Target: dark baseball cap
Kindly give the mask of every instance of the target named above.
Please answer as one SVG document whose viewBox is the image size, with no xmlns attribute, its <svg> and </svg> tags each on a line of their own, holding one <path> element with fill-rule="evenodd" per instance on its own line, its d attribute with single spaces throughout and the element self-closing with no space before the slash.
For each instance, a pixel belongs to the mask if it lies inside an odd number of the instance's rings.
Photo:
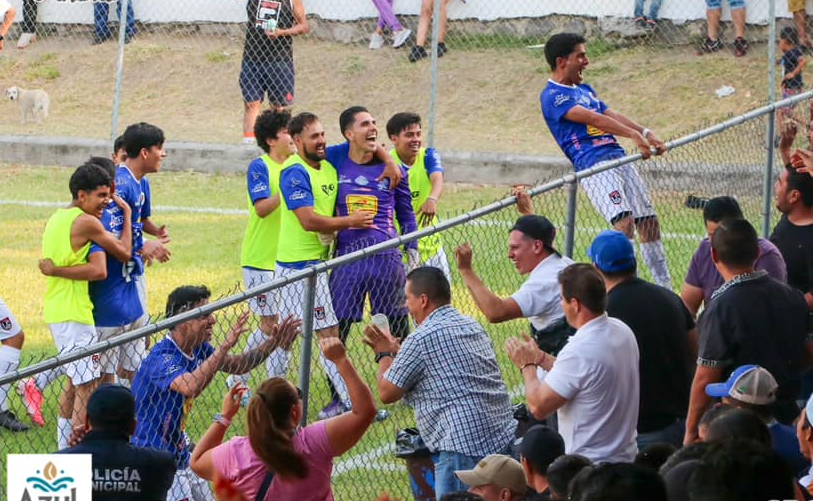
<svg viewBox="0 0 813 501">
<path fill-rule="evenodd" d="M 132 392 L 124 386 L 111 384 L 105 384 L 98 387 L 92 394 L 88 400 L 87 407 L 87 416 L 92 426 L 97 427 L 113 428 L 129 426 L 135 418 L 135 401 Z"/>
<path fill-rule="evenodd" d="M 559 252 L 552 246 L 556 235 L 556 228 L 546 217 L 537 215 L 524 215 L 517 219 L 510 231 L 518 231 L 533 239 L 542 241 L 545 248 L 552 252 Z"/>
<path fill-rule="evenodd" d="M 562 437 L 558 432 L 544 425 L 534 425 L 526 431 L 519 448 L 519 453 L 529 461 L 533 470 L 538 473 L 543 475 L 547 474 L 547 469 L 554 460 L 565 454 L 565 445 Z"/>
</svg>

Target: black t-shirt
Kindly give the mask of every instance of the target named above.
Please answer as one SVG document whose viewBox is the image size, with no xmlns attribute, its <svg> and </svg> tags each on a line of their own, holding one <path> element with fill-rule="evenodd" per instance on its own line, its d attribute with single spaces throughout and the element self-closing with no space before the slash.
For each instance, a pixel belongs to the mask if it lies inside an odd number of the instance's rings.
<svg viewBox="0 0 813 501">
<path fill-rule="evenodd" d="M 692 375 L 690 371 L 692 364 L 687 333 L 696 326 L 692 316 L 678 296 L 670 290 L 637 278 L 631 278 L 613 287 L 608 294 L 607 314 L 624 322 L 633 331 L 639 347 L 640 407 L 637 429 L 640 434 L 661 429 L 686 416 L 688 406 Z"/>
<path fill-rule="evenodd" d="M 698 365 L 723 368 L 723 381 L 737 367 L 749 364 L 757 364 L 767 369 L 774 377 L 779 385 L 777 396 L 777 405 L 789 405 L 794 403 L 799 391 L 800 377 L 805 349 L 807 312 L 807 304 L 799 291 L 770 277 L 763 271 L 757 271 L 747 275 L 741 275 L 724 284 L 715 294 L 698 321 L 699 341 Z"/>
<path fill-rule="evenodd" d="M 805 293 L 813 291 L 813 225 L 798 226 L 790 222 L 784 214 L 774 229 L 770 239 L 778 248 L 786 263 L 788 284 Z"/>
<path fill-rule="evenodd" d="M 285 36 L 272 39 L 265 32 L 267 28 L 271 32 L 274 25 L 278 29 L 286 29 L 295 25 L 292 6 L 292 0 L 248 0 L 246 4 L 247 22 L 247 30 L 244 48 L 243 60 L 253 62 L 284 61 L 292 59 L 292 36 Z"/>
<path fill-rule="evenodd" d="M 783 54 L 781 61 L 783 72 L 783 77 L 796 69 L 799 64 L 799 59 L 803 57 L 802 50 L 798 47 L 795 48 L 788 51 Z M 801 72 L 794 77 L 788 80 L 783 80 L 782 85 L 788 89 L 800 89 L 804 88 L 802 74 Z"/>
<path fill-rule="evenodd" d="M 104 431 L 90 431 L 78 445 L 58 452 L 65 454 L 92 454 L 93 482 L 93 501 L 165 501 L 176 471 L 175 461 L 171 453 L 154 449 L 137 447 L 130 444 L 126 435 L 118 432 Z"/>
</svg>

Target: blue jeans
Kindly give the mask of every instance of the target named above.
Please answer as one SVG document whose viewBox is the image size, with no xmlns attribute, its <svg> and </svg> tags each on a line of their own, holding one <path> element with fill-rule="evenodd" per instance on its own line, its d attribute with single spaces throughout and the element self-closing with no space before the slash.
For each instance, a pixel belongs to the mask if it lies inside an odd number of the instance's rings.
<svg viewBox="0 0 813 501">
<path fill-rule="evenodd" d="M 112 35 L 108 27 L 108 18 L 110 5 L 106 2 L 98 2 L 93 4 L 94 10 L 94 24 L 95 34 L 98 38 L 105 39 L 110 38 Z M 135 24 L 133 8 L 133 0 L 129 0 L 127 10 L 126 35 L 131 36 L 135 35 Z M 117 17 L 121 20 L 121 11 L 122 1 L 118 0 L 116 9 Z"/>
<path fill-rule="evenodd" d="M 650 9 L 650 14 L 648 18 L 653 20 L 657 20 L 657 16 L 662 0 L 651 0 Z M 645 0 L 635 0 L 634 15 L 636 17 L 643 17 Z"/>
<path fill-rule="evenodd" d="M 673 445 L 678 449 L 683 446 L 683 440 L 685 432 L 685 419 L 679 419 L 670 425 L 662 429 L 651 432 L 638 434 L 636 440 L 640 452 L 648 446 L 655 443 L 668 443 Z"/>
<path fill-rule="evenodd" d="M 482 458 L 480 457 L 469 456 L 458 453 L 445 451 L 440 451 L 432 455 L 432 460 L 435 466 L 435 489 L 436 499 L 439 501 L 444 494 L 452 492 L 467 491 L 468 487 L 459 480 L 454 473 L 457 470 L 468 470 L 473 469 Z"/>
</svg>

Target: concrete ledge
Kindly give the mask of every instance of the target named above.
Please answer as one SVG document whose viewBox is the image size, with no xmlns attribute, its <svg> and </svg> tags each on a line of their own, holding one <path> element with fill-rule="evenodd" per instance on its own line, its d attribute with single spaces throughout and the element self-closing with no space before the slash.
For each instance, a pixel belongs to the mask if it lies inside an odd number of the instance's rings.
<svg viewBox="0 0 813 501">
<path fill-rule="evenodd" d="M 456 152 L 442 152 L 442 158 L 448 182 L 458 182 L 492 184 L 532 183 L 558 177 L 570 171 L 571 165 L 564 157 L 546 156 L 533 156 L 480 152 Z M 76 167 L 92 156 L 108 156 L 111 151 L 111 143 L 105 140 L 81 138 L 13 135 L 0 135 L 0 161 L 19 164 Z M 254 146 L 185 142 L 166 142 L 169 154 L 163 165 L 163 169 L 178 171 L 189 170 L 213 173 L 243 173 L 249 162 L 259 154 L 260 150 Z"/>
</svg>

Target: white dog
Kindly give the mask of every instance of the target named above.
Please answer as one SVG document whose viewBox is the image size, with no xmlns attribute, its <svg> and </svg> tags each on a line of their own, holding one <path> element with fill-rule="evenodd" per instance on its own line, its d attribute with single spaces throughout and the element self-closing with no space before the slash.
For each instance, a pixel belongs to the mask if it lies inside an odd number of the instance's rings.
<svg viewBox="0 0 813 501">
<path fill-rule="evenodd" d="M 38 124 L 48 117 L 50 101 L 49 96 L 43 89 L 28 90 L 12 86 L 6 90 L 6 95 L 9 100 L 14 101 L 18 101 L 21 111 L 21 123 L 26 123 L 30 118 Z"/>
</svg>

